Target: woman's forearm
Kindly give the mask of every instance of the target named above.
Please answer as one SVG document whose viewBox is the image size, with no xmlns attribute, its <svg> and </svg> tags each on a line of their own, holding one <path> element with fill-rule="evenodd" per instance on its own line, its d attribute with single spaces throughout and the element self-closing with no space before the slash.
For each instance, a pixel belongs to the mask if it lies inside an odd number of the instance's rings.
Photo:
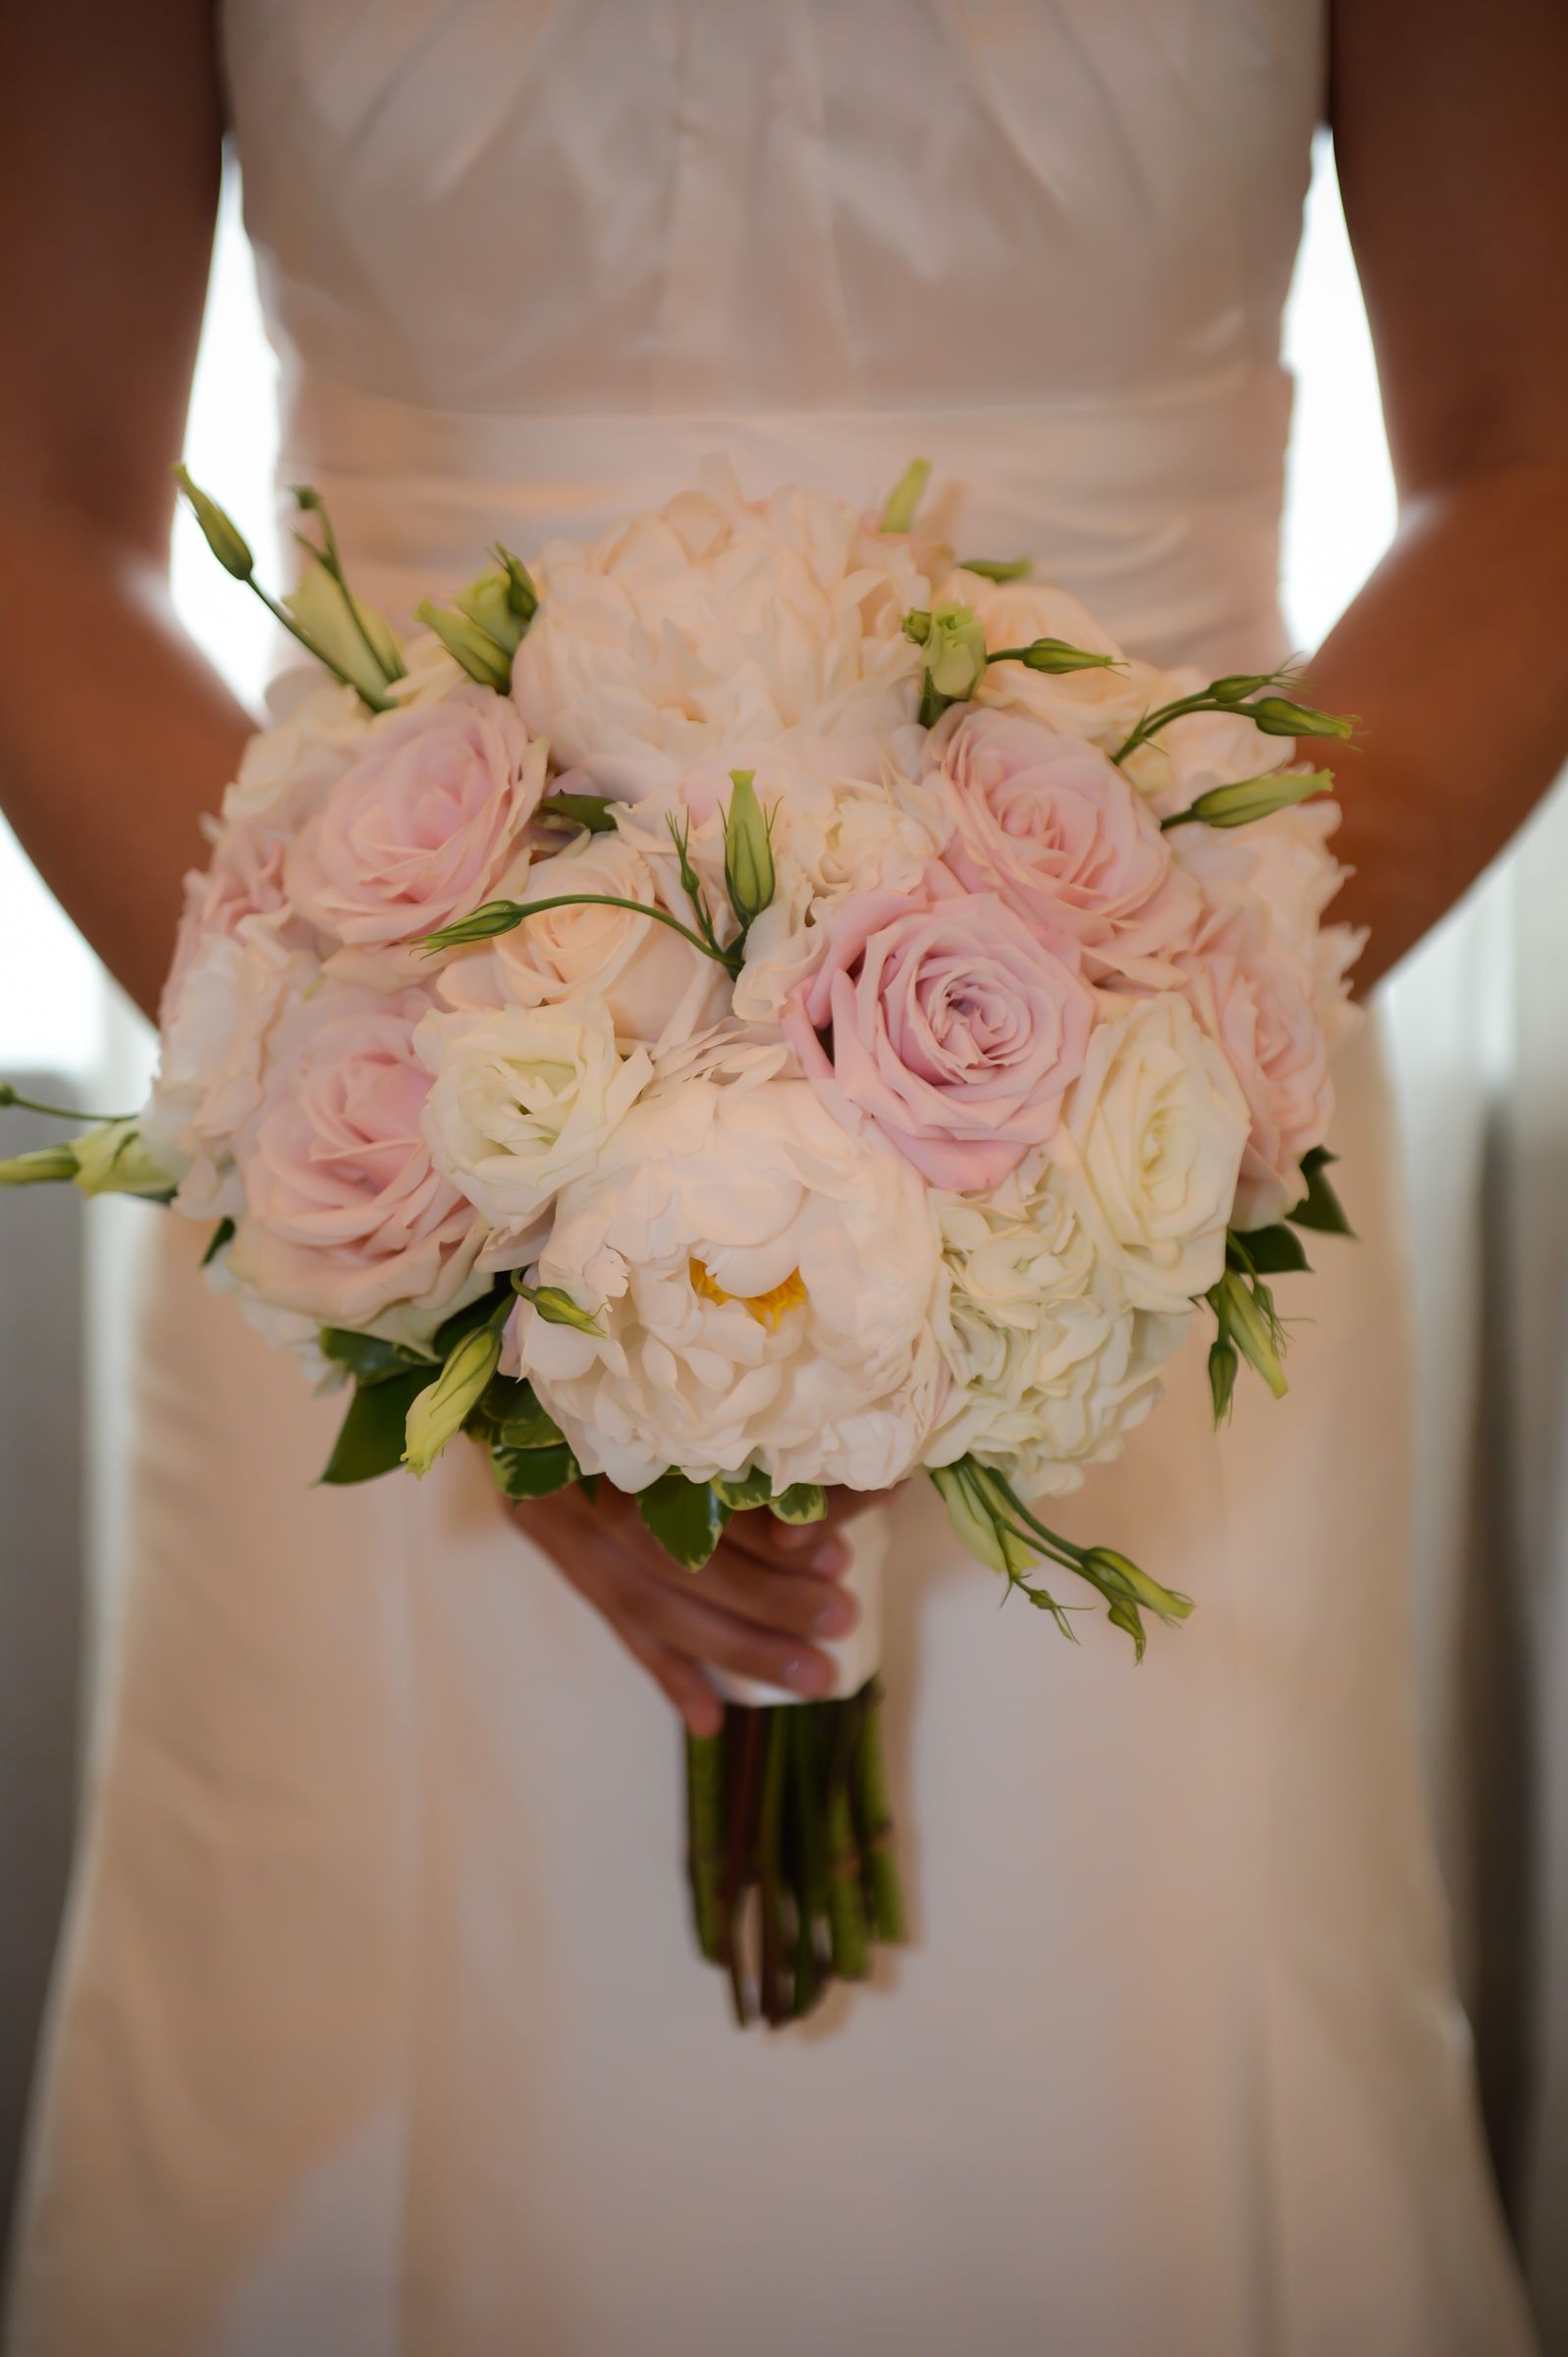
<svg viewBox="0 0 1568 2357">
<path fill-rule="evenodd" d="M 1344 815 L 1335 850 L 1354 871 L 1333 912 L 1372 930 L 1357 977 L 1364 989 L 1405 955 L 1467 890 L 1513 835 L 1568 758 L 1568 466 L 1533 465 L 1477 473 L 1409 502 L 1391 547 L 1309 669 L 1308 701 L 1361 718 L 1357 743 L 1334 751 L 1333 765 Z M 1317 761 L 1324 747 L 1302 746 Z"/>
<path fill-rule="evenodd" d="M 250 727 L 246 715 L 175 621 L 164 574 L 143 552 L 111 546 L 86 519 L 54 510 L 0 522 L 0 804 L 42 875 L 111 970 L 143 1009 L 152 1012 L 171 952 L 184 871 L 205 859 L 198 816 L 215 806 Z"/>
</svg>

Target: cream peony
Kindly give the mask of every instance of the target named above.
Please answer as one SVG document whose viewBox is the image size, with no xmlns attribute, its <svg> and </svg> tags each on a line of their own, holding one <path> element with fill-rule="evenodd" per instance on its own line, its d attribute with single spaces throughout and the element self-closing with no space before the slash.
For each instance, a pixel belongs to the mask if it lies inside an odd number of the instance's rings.
<svg viewBox="0 0 1568 2357">
<path fill-rule="evenodd" d="M 673 1465 L 698 1480 L 759 1464 L 780 1489 L 797 1481 L 878 1488 L 912 1471 L 945 1401 L 947 1380 L 932 1323 L 943 1277 L 937 1233 L 923 1184 L 907 1163 L 876 1139 L 842 1130 L 804 1083 L 777 1079 L 746 1088 L 695 1078 L 632 1108 L 590 1178 L 565 1189 L 535 1275 L 599 1315 L 602 1339 L 547 1322 L 522 1302 L 512 1323 L 512 1351 L 585 1466 L 635 1492 Z"/>
<path fill-rule="evenodd" d="M 542 1220 L 562 1186 L 591 1174 L 606 1143 L 652 1075 L 653 1065 L 641 1048 L 622 1058 L 607 1007 L 590 997 L 575 1005 L 508 1005 L 493 1011 L 426 1015 L 414 1035 L 414 1047 L 434 1079 L 421 1118 L 434 1166 L 472 1203 L 491 1229 L 483 1253 L 487 1268 L 520 1267 L 539 1248 Z"/>
<path fill-rule="evenodd" d="M 1202 1028 L 1185 999 L 1168 993 L 1146 999 L 1106 1002 L 1107 1014 L 1097 1027 L 1050 1152 L 1076 1185 L 1076 1206 L 1106 1266 L 1114 1272 L 1132 1308 L 1177 1314 L 1218 1281 L 1249 1124 L 1247 1108 L 1227 1062 Z"/>
<path fill-rule="evenodd" d="M 990 1201 L 948 1196 L 936 1203 L 950 1282 L 942 1336 L 955 1385 L 927 1460 L 940 1465 L 969 1453 L 1011 1473 L 1029 1494 L 1057 1494 L 1080 1486 L 1085 1465 L 1115 1455 L 1125 1433 L 1151 1411 L 1160 1395 L 1159 1373 L 1187 1332 L 1188 1315 L 1154 1316 L 1130 1307 L 1113 1276 L 1102 1264 L 1073 1187 L 1056 1166 L 1036 1156 L 1017 1182 Z"/>
<path fill-rule="evenodd" d="M 790 489 L 750 504 L 726 474 L 707 491 L 688 493 L 616 527 L 589 550 L 554 543 L 538 562 L 541 608 L 514 657 L 512 693 L 531 732 L 548 738 L 560 765 L 586 770 L 601 791 L 631 800 L 671 789 L 677 778 L 722 754 L 730 765 L 752 766 L 748 750 L 799 733 L 806 741 L 828 732 L 855 731 L 872 756 L 878 735 L 912 717 L 917 696 L 918 652 L 901 634 L 904 612 L 928 602 L 928 585 L 901 545 L 870 532 L 847 505 L 816 494 Z"/>
</svg>

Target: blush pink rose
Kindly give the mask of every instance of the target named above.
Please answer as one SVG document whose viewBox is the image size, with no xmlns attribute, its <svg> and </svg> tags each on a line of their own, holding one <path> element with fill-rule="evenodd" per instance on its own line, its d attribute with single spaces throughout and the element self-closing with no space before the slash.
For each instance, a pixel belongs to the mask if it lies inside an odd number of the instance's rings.
<svg viewBox="0 0 1568 2357">
<path fill-rule="evenodd" d="M 932 863 L 916 896 L 882 890 L 849 895 L 820 916 L 827 954 L 789 992 L 781 1020 L 803 1071 L 841 1118 L 853 1112 L 871 1121 L 933 1184 L 963 1193 L 995 1185 L 1058 1125 L 1062 1095 L 1082 1068 L 1095 1015 L 1094 995 L 1080 977 L 1070 943 L 1049 946 L 994 893 L 967 892 L 941 863 Z"/>
<path fill-rule="evenodd" d="M 295 906 L 324 933 L 347 945 L 373 946 L 413 941 L 469 912 L 497 894 L 508 871 L 522 864 L 521 836 L 544 792 L 544 747 L 533 744 L 510 701 L 477 688 L 460 690 L 440 703 L 411 708 L 375 722 L 351 764 L 290 848 L 285 864 L 285 885 Z"/>
<path fill-rule="evenodd" d="M 201 952 L 214 940 L 242 940 L 248 920 L 261 919 L 283 935 L 291 931 L 283 884 L 284 837 L 240 823 L 221 833 L 207 869 L 189 872 L 184 881 L 184 901 L 173 960 L 161 994 L 158 1014 L 160 1028 L 172 1019 Z"/>
<path fill-rule="evenodd" d="M 1241 910 L 1216 917 L 1186 963 L 1194 1007 L 1224 1054 L 1241 1088 L 1252 1124 L 1242 1163 L 1233 1224 L 1242 1232 L 1273 1224 L 1300 1202 L 1306 1190 L 1301 1172 L 1301 1157 L 1325 1139 L 1335 1104 L 1325 1033 L 1314 1005 L 1312 984 L 1255 912 Z"/>
<path fill-rule="evenodd" d="M 1193 942 L 1203 909 L 1198 889 L 1176 864 L 1163 835 L 1114 765 L 1096 747 L 1016 713 L 970 707 L 951 711 L 930 739 L 929 767 L 942 787 L 954 831 L 943 854 L 946 863 L 971 891 L 996 891 L 1018 916 L 1050 937 L 1070 934 L 1082 948 L 1086 971 L 1096 979 L 1123 978 L 1144 987 L 1169 986 L 1180 980 L 1170 955 Z"/>
<path fill-rule="evenodd" d="M 421 1124 L 433 1079 L 413 1050 L 413 1031 L 431 1003 L 420 991 L 392 996 L 327 984 L 279 1024 L 259 1106 L 235 1142 L 246 1209 L 229 1258 L 234 1277 L 274 1304 L 338 1325 L 382 1331 L 398 1339 L 423 1339 L 439 1320 L 483 1287 L 471 1275 L 483 1229 L 471 1207 L 434 1168 Z"/>
</svg>

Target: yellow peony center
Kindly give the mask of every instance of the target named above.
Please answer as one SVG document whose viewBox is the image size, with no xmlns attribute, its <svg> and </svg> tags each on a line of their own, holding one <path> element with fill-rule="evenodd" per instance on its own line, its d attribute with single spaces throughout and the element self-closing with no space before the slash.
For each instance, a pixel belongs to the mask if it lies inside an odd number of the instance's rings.
<svg viewBox="0 0 1568 2357">
<path fill-rule="evenodd" d="M 787 1311 L 804 1304 L 807 1298 L 805 1287 L 797 1269 L 776 1287 L 756 1296 L 735 1296 L 719 1286 L 702 1260 L 692 1256 L 688 1262 L 689 1283 L 699 1295 L 721 1306 L 737 1300 L 757 1322 L 775 1332 Z"/>
</svg>

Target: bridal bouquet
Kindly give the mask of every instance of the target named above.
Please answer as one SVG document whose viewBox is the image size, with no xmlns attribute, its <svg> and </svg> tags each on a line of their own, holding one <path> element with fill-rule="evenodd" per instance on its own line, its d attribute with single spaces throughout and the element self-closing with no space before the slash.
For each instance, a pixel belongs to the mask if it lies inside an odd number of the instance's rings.
<svg viewBox="0 0 1568 2357">
<path fill-rule="evenodd" d="M 1155 1406 L 1161 1371 L 1195 1321 L 1208 1323 L 1214 1414 L 1224 1417 L 1242 1360 L 1283 1391 L 1273 1275 L 1306 1266 L 1299 1230 L 1344 1227 L 1327 1178 L 1328 1065 L 1356 942 L 1320 919 L 1336 887 L 1326 777 L 1296 759 L 1297 741 L 1349 728 L 1293 700 L 1285 678 L 1164 674 L 1125 654 L 1076 602 L 1010 561 L 959 563 L 918 529 L 919 465 L 875 518 L 797 489 L 748 503 L 729 475 L 526 567 L 504 547 L 450 607 L 426 605 L 406 637 L 353 594 L 319 498 L 298 492 L 308 558 L 297 589 L 275 604 L 230 518 L 184 480 L 213 551 L 331 675 L 291 679 L 279 718 L 251 740 L 194 876 L 161 1008 L 162 1067 L 146 1111 L 0 1168 L 9 1181 L 57 1177 L 157 1196 L 210 1226 L 210 1277 L 349 1401 L 326 1480 L 420 1473 L 465 1433 L 512 1500 L 603 1481 L 636 1496 L 649 1530 L 683 1566 L 701 1566 L 735 1514 L 820 1517 L 830 1486 L 867 1492 L 929 1476 L 967 1548 L 1063 1630 L 1086 1592 L 1143 1654 L 1146 1617 L 1180 1620 L 1192 1607 L 1111 1547 L 1070 1544 L 1040 1513 Z M 730 1709 L 723 1735 L 688 1745 L 689 1866 L 700 1946 L 730 1972 L 741 2015 L 794 2016 L 901 1928 L 871 1681 L 833 1702 Z"/>
</svg>

